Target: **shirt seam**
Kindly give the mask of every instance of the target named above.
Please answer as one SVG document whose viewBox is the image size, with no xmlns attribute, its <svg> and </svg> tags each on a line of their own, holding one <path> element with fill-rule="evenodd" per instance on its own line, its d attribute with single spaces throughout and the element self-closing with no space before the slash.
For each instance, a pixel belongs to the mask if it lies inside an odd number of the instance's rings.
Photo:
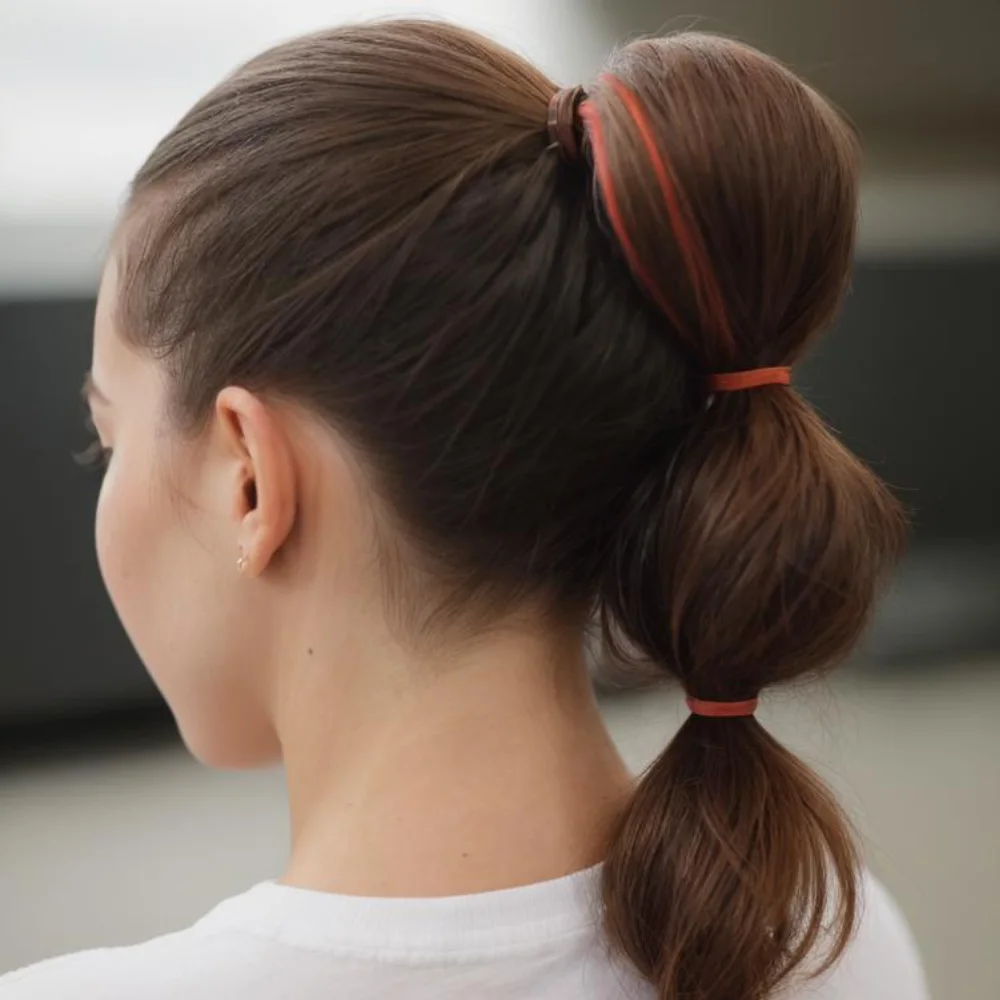
<svg viewBox="0 0 1000 1000">
<path fill-rule="evenodd" d="M 375 944 L 365 946 L 342 943 L 332 940 L 321 945 L 290 939 L 281 933 L 280 926 L 272 930 L 242 926 L 203 928 L 198 933 L 204 937 L 243 936 L 279 944 L 289 948 L 320 955 L 329 955 L 364 960 L 375 960 L 397 965 L 432 965 L 436 963 L 464 964 L 489 960 L 542 953 L 553 946 L 575 939 L 582 939 L 594 933 L 596 925 L 581 925 L 540 940 L 496 945 L 474 949 L 461 947 L 443 948 L 434 952 L 403 948 L 398 945 L 379 946 Z"/>
</svg>

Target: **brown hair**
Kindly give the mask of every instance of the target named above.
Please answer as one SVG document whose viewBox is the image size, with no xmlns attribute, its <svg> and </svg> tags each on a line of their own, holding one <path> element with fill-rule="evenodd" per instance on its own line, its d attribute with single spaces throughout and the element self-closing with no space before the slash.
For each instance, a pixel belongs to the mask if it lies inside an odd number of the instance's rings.
<svg viewBox="0 0 1000 1000">
<path fill-rule="evenodd" d="M 135 179 L 123 233 L 121 317 L 127 336 L 163 358 L 172 374 L 175 415 L 196 427 L 227 382 L 291 396 L 321 412 L 364 456 L 374 484 L 416 555 L 442 584 L 411 621 L 426 623 L 433 612 L 483 617 L 531 600 L 563 613 L 600 613 L 609 642 L 651 659 L 700 699 L 740 699 L 843 658 L 863 629 L 880 581 L 901 544 L 902 520 L 896 504 L 878 480 L 841 445 L 794 390 L 780 386 L 708 396 L 707 373 L 792 363 L 834 315 L 848 279 L 856 219 L 858 152 L 854 134 L 827 103 L 778 63 L 733 41 L 694 34 L 631 43 L 587 92 L 579 125 L 584 155 L 576 164 L 555 154 L 545 126 L 554 84 L 522 59 L 467 31 L 430 22 L 387 22 L 324 32 L 284 44 L 252 60 L 200 101 L 156 148 Z M 815 777 L 752 719 L 690 718 L 643 778 L 610 847 L 603 878 L 608 936 L 666 1000 L 759 1000 L 815 953 L 833 961 L 849 939 L 858 908 L 857 854 L 836 803 Z"/>
</svg>

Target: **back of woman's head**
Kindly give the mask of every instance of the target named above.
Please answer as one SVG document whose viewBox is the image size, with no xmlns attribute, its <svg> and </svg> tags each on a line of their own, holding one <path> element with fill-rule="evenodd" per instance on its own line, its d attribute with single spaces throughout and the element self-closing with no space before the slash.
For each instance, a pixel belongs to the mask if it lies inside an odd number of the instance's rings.
<svg viewBox="0 0 1000 1000">
<path fill-rule="evenodd" d="M 136 177 L 122 232 L 120 314 L 124 334 L 162 359 L 171 376 L 172 417 L 188 431 L 199 427 L 228 383 L 293 399 L 324 416 L 357 450 L 386 517 L 381 548 L 399 626 L 413 631 L 483 622 L 527 603 L 567 617 L 600 613 L 610 641 L 653 660 L 697 698 L 720 701 L 754 698 L 764 687 L 837 662 L 856 640 L 901 538 L 901 519 L 892 498 L 787 385 L 710 395 L 709 374 L 791 364 L 833 316 L 847 283 L 856 218 L 857 150 L 853 132 L 817 94 L 759 52 L 720 38 L 686 35 L 629 44 L 587 92 L 557 102 L 563 143 L 554 144 L 546 118 L 556 87 L 523 60 L 468 32 L 438 24 L 392 21 L 309 36 L 264 53 L 215 88 L 164 139 Z M 857 864 L 850 836 L 834 802 L 814 777 L 751 718 L 691 718 L 642 780 L 610 848 L 604 876 L 609 936 L 666 999 L 755 1000 L 765 996 L 810 954 L 839 954 L 855 921 Z"/>
</svg>

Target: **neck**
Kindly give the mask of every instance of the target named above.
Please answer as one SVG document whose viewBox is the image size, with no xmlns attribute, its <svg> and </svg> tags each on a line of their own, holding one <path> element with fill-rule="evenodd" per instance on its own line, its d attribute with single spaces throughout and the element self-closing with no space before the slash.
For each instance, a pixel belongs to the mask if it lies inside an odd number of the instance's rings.
<svg viewBox="0 0 1000 1000">
<path fill-rule="evenodd" d="M 312 661 L 298 672 L 294 693 L 284 696 L 278 725 L 289 786 L 293 852 L 283 881 L 301 887 L 364 896 L 428 896 L 461 895 L 533 883 L 565 875 L 601 861 L 612 827 L 630 793 L 632 781 L 603 724 L 592 693 L 578 632 L 539 631 L 492 632 L 476 645 L 427 658 L 405 655 L 393 645 L 338 650 L 337 664 L 350 663 L 350 684 Z"/>
</svg>

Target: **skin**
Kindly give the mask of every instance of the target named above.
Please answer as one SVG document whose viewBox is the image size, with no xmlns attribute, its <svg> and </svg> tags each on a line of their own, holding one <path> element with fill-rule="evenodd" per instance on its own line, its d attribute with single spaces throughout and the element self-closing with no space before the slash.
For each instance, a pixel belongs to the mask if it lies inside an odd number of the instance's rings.
<svg viewBox="0 0 1000 1000">
<path fill-rule="evenodd" d="M 127 344 L 116 325 L 116 264 L 109 261 L 98 296 L 88 397 L 101 444 L 110 452 L 97 512 L 96 543 L 102 574 L 121 621 L 172 710 L 188 748 L 213 767 L 249 767 L 281 762 L 287 773 L 293 846 L 283 880 L 294 886 L 359 895 L 424 896 L 463 894 L 538 882 L 578 870 L 600 861 L 612 826 L 633 784 L 599 716 L 586 669 L 579 622 L 556 623 L 527 609 L 474 635 L 404 635 L 387 610 L 374 539 L 378 516 L 355 455 L 330 427 L 305 409 L 229 386 L 220 391 L 204 428 L 194 435 L 181 433 L 167 416 L 168 376 L 158 363 Z"/>
</svg>

